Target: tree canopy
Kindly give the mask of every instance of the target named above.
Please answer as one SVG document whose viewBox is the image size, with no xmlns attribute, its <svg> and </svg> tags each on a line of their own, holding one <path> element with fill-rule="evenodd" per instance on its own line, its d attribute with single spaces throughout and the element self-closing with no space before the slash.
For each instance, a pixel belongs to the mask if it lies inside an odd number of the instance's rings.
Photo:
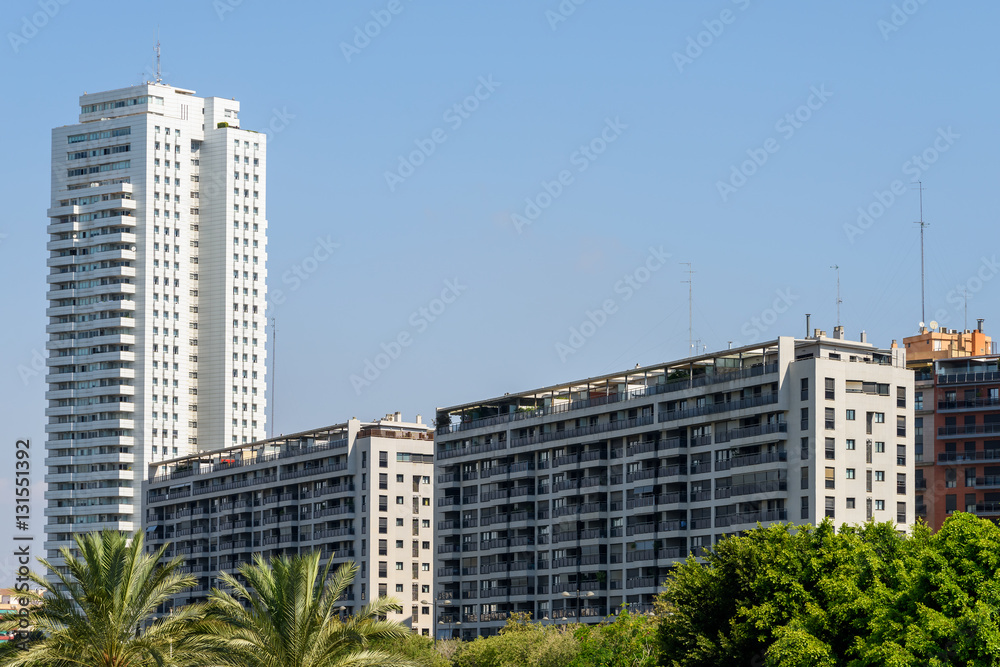
<svg viewBox="0 0 1000 667">
<path fill-rule="evenodd" d="M 674 569 L 659 597 L 661 664 L 682 667 L 751 664 L 773 667 L 812 666 L 1000 665 L 1000 528 L 990 522 L 958 512 L 934 535 L 921 523 L 908 535 L 900 535 L 890 523 L 835 527 L 829 520 L 816 527 L 778 524 L 721 540 L 701 564 L 692 558 Z"/>
</svg>

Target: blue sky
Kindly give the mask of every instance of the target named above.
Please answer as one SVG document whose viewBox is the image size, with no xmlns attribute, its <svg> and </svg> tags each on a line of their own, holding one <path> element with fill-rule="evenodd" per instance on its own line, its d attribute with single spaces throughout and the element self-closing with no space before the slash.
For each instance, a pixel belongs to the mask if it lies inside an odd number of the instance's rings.
<svg viewBox="0 0 1000 667">
<path fill-rule="evenodd" d="M 834 265 L 841 266 L 842 321 L 852 339 L 864 328 L 877 345 L 914 333 L 920 314 L 917 178 L 923 181 L 927 242 L 927 316 L 957 329 L 964 327 L 962 288 L 969 290 L 969 324 L 981 316 L 995 330 L 1000 268 L 994 262 L 998 138 L 996 88 L 987 76 L 997 65 L 998 6 L 984 2 L 763 3 L 757 0 L 699 2 L 517 1 L 485 4 L 412 0 L 283 4 L 233 0 L 161 3 L 8 0 L 0 9 L 5 164 L 0 239 L 5 318 L 0 390 L 10 470 L 15 437 L 33 438 L 36 482 L 43 477 L 44 382 L 31 365 L 43 353 L 50 128 L 76 122 L 78 94 L 132 85 L 148 78 L 158 28 L 166 83 L 242 101 L 242 127 L 272 131 L 268 157 L 271 289 L 284 297 L 271 311 L 278 319 L 276 434 L 399 410 L 432 418 L 434 408 L 688 355 L 686 265 L 693 263 L 694 337 L 710 349 L 804 331 L 804 313 L 811 312 L 814 326 L 831 330 L 836 323 Z M 43 520 L 40 496 L 32 520 L 38 530 Z"/>
</svg>

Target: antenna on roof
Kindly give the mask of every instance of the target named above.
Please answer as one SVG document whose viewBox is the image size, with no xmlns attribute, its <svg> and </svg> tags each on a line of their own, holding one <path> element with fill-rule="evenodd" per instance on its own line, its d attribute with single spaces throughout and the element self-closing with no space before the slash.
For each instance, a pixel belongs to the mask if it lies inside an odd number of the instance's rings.
<svg viewBox="0 0 1000 667">
<path fill-rule="evenodd" d="M 160 42 L 158 38 L 158 30 L 157 32 L 157 39 L 155 51 L 156 55 L 155 82 L 158 84 L 162 83 L 161 68 L 161 57 Z"/>
<path fill-rule="evenodd" d="M 837 276 L 837 297 L 836 301 L 837 313 L 837 327 L 841 326 L 840 307 L 842 300 L 840 296 L 840 269 L 839 265 L 833 265 L 829 268 L 835 269 Z"/>
<path fill-rule="evenodd" d="M 920 219 L 913 224 L 920 224 L 921 259 L 921 320 L 926 322 L 925 311 L 925 295 L 924 284 L 925 280 L 924 259 L 924 228 L 930 224 L 923 220 L 922 207 L 922 181 L 918 181 L 920 209 Z"/>
<path fill-rule="evenodd" d="M 689 356 L 695 348 L 693 337 L 693 275 L 694 271 L 692 270 L 693 264 L 690 262 L 681 262 L 681 264 L 685 265 L 689 268 L 685 271 L 688 275 L 688 280 L 680 281 L 683 283 L 687 283 L 689 286 Z"/>
</svg>

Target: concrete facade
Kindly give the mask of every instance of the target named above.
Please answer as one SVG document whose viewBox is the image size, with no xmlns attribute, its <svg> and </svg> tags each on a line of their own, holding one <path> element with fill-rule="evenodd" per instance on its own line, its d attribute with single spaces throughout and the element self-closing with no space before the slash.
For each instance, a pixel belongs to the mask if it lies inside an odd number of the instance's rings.
<svg viewBox="0 0 1000 667">
<path fill-rule="evenodd" d="M 433 432 L 422 422 L 405 423 L 398 413 L 374 422 L 349 421 L 343 424 L 150 464 L 144 491 L 146 506 L 144 521 L 148 550 L 170 543 L 168 555 L 184 555 L 187 570 L 198 577 L 199 585 L 175 603 L 179 605 L 204 600 L 221 571 L 233 572 L 259 552 L 266 557 L 320 550 L 325 561 L 332 556 L 335 565 L 352 561 L 359 565 L 358 575 L 342 603 L 349 613 L 380 595 L 394 596 L 404 607 L 396 617 L 423 634 L 433 634 Z"/>
<path fill-rule="evenodd" d="M 724 536 L 778 521 L 815 523 L 829 516 L 838 524 L 889 520 L 904 530 L 913 522 L 913 373 L 905 369 L 905 351 L 845 340 L 839 328 L 832 338 L 819 331 L 807 339 L 784 337 L 764 343 L 437 410 L 436 437 L 439 626 L 447 637 L 495 634 L 512 611 L 526 611 L 544 622 L 599 621 L 624 604 L 637 611 L 648 611 L 670 565 L 691 554 L 697 555 Z"/>
<path fill-rule="evenodd" d="M 205 445 L 242 444 L 262 439 L 266 432 L 266 135 L 239 129 L 239 101 L 196 97 L 192 91 L 161 84 L 147 84 L 80 96 L 79 123 L 52 130 L 52 177 L 49 234 L 48 381 L 46 555 L 59 565 L 58 547 L 73 546 L 72 534 L 107 529 L 138 531 L 142 518 L 141 473 L 150 462 L 186 455 Z"/>
</svg>

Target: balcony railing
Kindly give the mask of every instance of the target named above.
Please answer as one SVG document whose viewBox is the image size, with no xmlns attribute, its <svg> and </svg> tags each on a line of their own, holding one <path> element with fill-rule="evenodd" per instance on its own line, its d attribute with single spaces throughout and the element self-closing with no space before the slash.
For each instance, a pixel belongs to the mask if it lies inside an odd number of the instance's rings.
<svg viewBox="0 0 1000 667">
<path fill-rule="evenodd" d="M 715 443 L 723 443 L 738 439 L 758 436 L 762 435 L 787 432 L 787 423 L 783 422 L 772 423 L 739 428 L 715 433 Z"/>
<path fill-rule="evenodd" d="M 1000 382 L 1000 372 L 994 371 L 989 372 L 946 374 L 937 375 L 937 385 L 992 382 Z"/>
<path fill-rule="evenodd" d="M 659 422 L 665 422 L 720 413 L 757 407 L 772 404 L 778 402 L 778 395 L 776 392 L 737 400 L 704 405 L 660 413 Z"/>
<path fill-rule="evenodd" d="M 511 448 L 529 445 L 540 444 L 560 439 L 582 437 L 617 430 L 633 428 L 649 425 L 653 423 L 653 415 L 646 415 L 624 420 L 619 420 L 576 428 L 548 432 L 535 435 L 519 437 L 511 439 Z"/>
<path fill-rule="evenodd" d="M 735 456 L 728 459 L 717 459 L 715 462 L 715 470 L 720 471 L 760 464 L 787 461 L 787 452 L 783 451 L 773 452 L 758 453 Z"/>
<path fill-rule="evenodd" d="M 962 435 L 995 434 L 1000 433 L 1000 424 L 981 424 L 977 425 L 962 425 L 939 427 L 937 431 L 937 437 L 943 437 Z"/>
<path fill-rule="evenodd" d="M 984 408 L 994 408 L 1000 406 L 1000 398 L 986 398 L 967 399 L 952 401 L 938 401 L 938 411 Z"/>
<path fill-rule="evenodd" d="M 740 524 L 775 521 L 783 521 L 787 519 L 787 510 L 782 509 L 778 510 L 764 510 L 739 513 L 716 517 L 715 522 L 715 527 L 723 527 Z"/>
<path fill-rule="evenodd" d="M 711 374 L 700 375 L 692 379 L 687 379 L 635 389 L 629 392 L 562 403 L 556 406 L 544 407 L 529 411 L 511 413 L 478 419 L 460 423 L 439 426 L 436 431 L 439 436 L 460 431 L 497 425 L 571 411 L 584 409 L 666 393 L 676 392 L 708 385 L 738 380 L 777 372 L 779 364 L 773 363 L 736 370 L 721 370 Z"/>
</svg>

